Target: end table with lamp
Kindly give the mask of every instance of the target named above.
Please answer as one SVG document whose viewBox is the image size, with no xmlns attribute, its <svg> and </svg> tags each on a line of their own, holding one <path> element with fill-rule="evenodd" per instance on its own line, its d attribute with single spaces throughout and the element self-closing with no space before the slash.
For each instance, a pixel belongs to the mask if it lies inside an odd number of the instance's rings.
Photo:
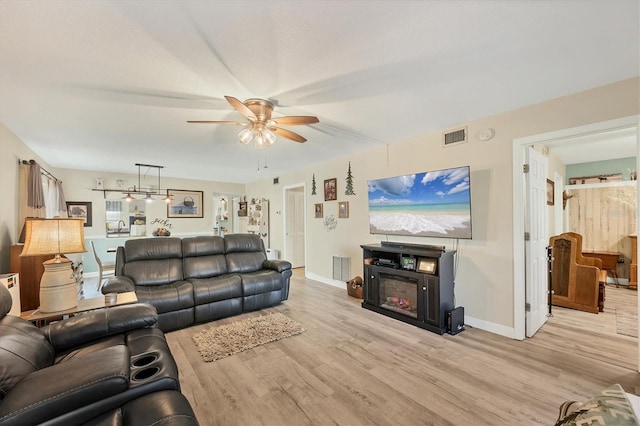
<svg viewBox="0 0 640 426">
<path fill-rule="evenodd" d="M 39 293 L 40 297 L 40 311 L 48 313 L 63 311 L 76 307 L 78 303 L 76 280 L 71 260 L 60 256 L 62 254 L 83 253 L 87 251 L 85 245 L 83 228 L 85 222 L 81 219 L 56 217 L 51 219 L 31 218 L 25 222 L 26 235 L 24 247 L 20 257 L 31 256 L 54 255 L 53 259 L 43 262 L 44 270 L 40 283 Z"/>
</svg>

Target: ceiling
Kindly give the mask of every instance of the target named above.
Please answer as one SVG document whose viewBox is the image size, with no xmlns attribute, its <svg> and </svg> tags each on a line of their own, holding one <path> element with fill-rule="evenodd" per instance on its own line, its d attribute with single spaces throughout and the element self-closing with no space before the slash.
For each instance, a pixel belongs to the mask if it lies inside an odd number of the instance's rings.
<svg viewBox="0 0 640 426">
<path fill-rule="evenodd" d="M 242 183 L 255 181 L 335 158 L 353 156 L 359 152 L 488 116 L 639 75 L 640 6 L 638 0 L 569 1 L 246 1 L 111 1 L 1 0 L 0 5 L 0 121 L 52 167 L 128 173 L 136 173 L 135 163 L 164 165 L 163 175 Z M 309 139 L 304 145 L 281 137 L 266 151 L 237 143 L 238 126 L 187 124 L 187 120 L 243 120 L 225 101 L 225 94 L 244 100 L 253 97 L 269 99 L 276 105 L 274 115 L 316 115 L 321 123 L 288 128 Z"/>
<path fill-rule="evenodd" d="M 623 128 L 609 131 L 583 135 L 560 140 L 549 144 L 550 151 L 566 165 L 584 163 L 622 158 L 632 157 L 636 156 L 637 148 L 637 136 L 635 128 Z"/>
</svg>

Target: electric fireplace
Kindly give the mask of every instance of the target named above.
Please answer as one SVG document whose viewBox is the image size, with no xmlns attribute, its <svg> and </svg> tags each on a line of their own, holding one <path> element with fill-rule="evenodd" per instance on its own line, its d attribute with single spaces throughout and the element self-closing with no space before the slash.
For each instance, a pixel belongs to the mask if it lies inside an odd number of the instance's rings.
<svg viewBox="0 0 640 426">
<path fill-rule="evenodd" d="M 379 307 L 409 316 L 413 318 L 418 318 L 418 280 L 415 278 L 404 277 L 385 273 L 380 273 L 379 278 Z"/>
<path fill-rule="evenodd" d="M 454 293 L 453 270 L 455 251 L 445 251 L 442 247 L 411 244 L 385 242 L 379 245 L 363 245 L 364 272 L 363 307 L 385 315 L 443 335 L 447 331 L 446 314 L 454 309 Z"/>
</svg>

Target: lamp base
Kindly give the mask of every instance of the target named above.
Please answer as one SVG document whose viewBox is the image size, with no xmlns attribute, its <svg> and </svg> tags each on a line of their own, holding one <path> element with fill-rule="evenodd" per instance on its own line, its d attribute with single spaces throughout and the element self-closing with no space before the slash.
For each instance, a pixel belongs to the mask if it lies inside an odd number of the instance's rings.
<svg viewBox="0 0 640 426">
<path fill-rule="evenodd" d="M 63 258 L 52 260 L 43 263 L 45 270 L 40 283 L 40 311 L 48 313 L 66 310 L 77 306 L 77 283 L 71 266 L 72 264 L 70 260 Z"/>
</svg>

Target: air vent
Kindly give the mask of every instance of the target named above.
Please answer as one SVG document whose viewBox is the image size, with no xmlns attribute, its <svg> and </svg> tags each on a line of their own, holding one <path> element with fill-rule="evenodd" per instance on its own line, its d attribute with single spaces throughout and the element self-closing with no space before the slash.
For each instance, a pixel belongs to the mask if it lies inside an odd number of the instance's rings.
<svg viewBox="0 0 640 426">
<path fill-rule="evenodd" d="M 333 279 L 345 282 L 351 279 L 350 274 L 350 257 L 333 256 Z"/>
<path fill-rule="evenodd" d="M 461 143 L 467 142 L 467 126 L 462 128 L 456 129 L 443 133 L 443 146 L 449 146 Z"/>
</svg>

